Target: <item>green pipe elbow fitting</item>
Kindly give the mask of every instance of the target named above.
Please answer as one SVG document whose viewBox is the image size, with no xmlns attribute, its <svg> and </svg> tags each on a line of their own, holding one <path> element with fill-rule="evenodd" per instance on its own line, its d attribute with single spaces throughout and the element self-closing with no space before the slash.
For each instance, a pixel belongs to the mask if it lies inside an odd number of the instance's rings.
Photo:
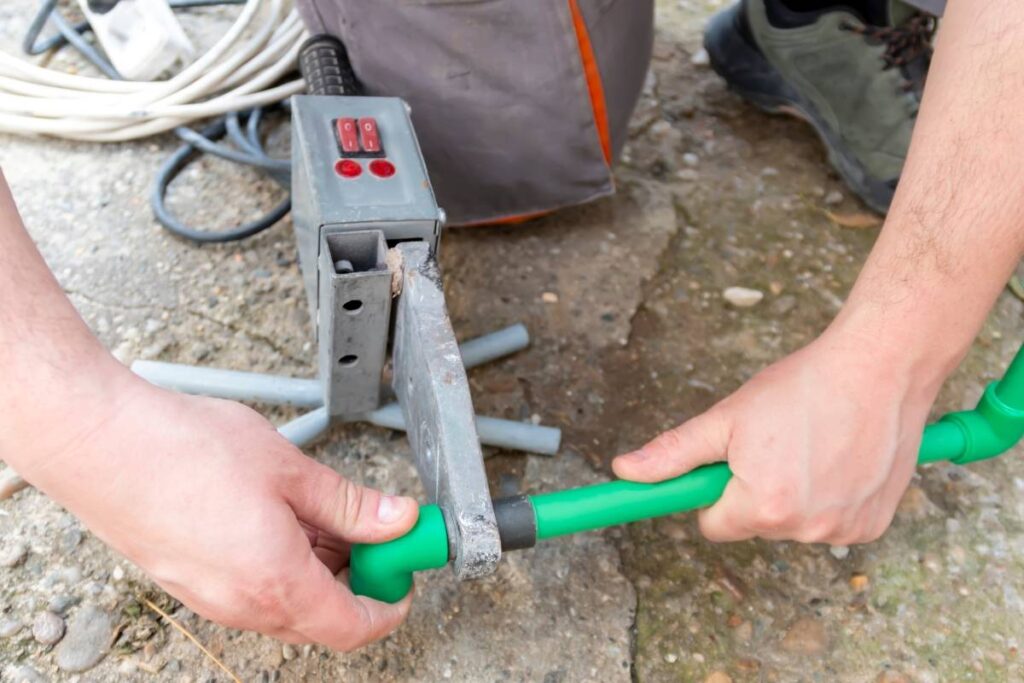
<svg viewBox="0 0 1024 683">
<path fill-rule="evenodd" d="M 939 424 L 947 423 L 956 425 L 963 434 L 964 448 L 959 456 L 950 458 L 955 463 L 960 465 L 997 456 L 1012 448 L 1024 435 L 1024 412 L 1005 403 L 1000 397 L 1001 382 L 995 382 L 988 385 L 975 410 L 952 413 L 943 417 Z"/>
<path fill-rule="evenodd" d="M 411 530 L 403 536 L 381 544 L 357 544 L 352 546 L 350 560 L 350 587 L 355 594 L 362 595 L 384 602 L 396 603 L 408 594 L 413 584 L 413 572 L 444 567 L 448 561 L 448 539 L 442 512 L 436 505 L 421 506 L 418 520 Z"/>
</svg>

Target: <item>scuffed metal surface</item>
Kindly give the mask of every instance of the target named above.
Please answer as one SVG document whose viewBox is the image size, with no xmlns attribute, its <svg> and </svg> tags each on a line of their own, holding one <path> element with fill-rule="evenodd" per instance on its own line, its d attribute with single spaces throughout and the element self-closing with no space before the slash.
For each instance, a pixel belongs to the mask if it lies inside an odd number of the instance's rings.
<svg viewBox="0 0 1024 683">
<path fill-rule="evenodd" d="M 455 573 L 459 579 L 477 578 L 492 573 L 501 557 L 499 534 L 489 494 L 467 377 L 445 305 L 438 267 L 425 243 L 398 244 L 402 272 L 402 289 L 397 301 L 394 352 L 394 389 L 401 405 L 420 476 L 431 500 L 440 504 L 444 512 Z"/>
</svg>

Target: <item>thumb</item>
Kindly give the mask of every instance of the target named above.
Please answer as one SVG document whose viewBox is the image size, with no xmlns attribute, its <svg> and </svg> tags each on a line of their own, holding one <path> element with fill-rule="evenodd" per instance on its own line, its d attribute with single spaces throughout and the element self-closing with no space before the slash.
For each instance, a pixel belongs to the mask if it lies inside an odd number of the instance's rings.
<svg viewBox="0 0 1024 683">
<path fill-rule="evenodd" d="M 355 484 L 333 470 L 301 455 L 304 462 L 298 471 L 285 485 L 285 498 L 299 519 L 345 541 L 353 543 L 378 543 L 401 536 L 411 528 L 418 518 L 419 506 L 412 498 L 386 495 L 376 490 Z"/>
<path fill-rule="evenodd" d="M 407 616 L 411 606 L 413 590 L 402 600 L 394 604 L 379 602 L 365 597 L 353 595 L 344 584 L 336 580 L 324 566 L 311 554 L 303 567 L 297 569 L 299 579 L 295 581 L 289 597 L 295 609 L 296 619 L 292 627 L 305 640 L 320 643 L 336 650 L 347 652 L 357 649 L 382 638 L 397 628 Z"/>
<path fill-rule="evenodd" d="M 615 458 L 612 463 L 612 468 L 616 475 L 624 479 L 641 482 L 655 482 L 678 476 L 701 465 L 725 459 L 731 430 L 731 424 L 724 411 L 717 406 L 704 413 L 660 435 L 639 449 Z"/>
</svg>

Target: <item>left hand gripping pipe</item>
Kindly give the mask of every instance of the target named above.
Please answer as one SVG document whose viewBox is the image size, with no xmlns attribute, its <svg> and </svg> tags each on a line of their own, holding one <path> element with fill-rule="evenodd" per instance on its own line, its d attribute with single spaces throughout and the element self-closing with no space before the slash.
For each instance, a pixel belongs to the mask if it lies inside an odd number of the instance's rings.
<svg viewBox="0 0 1024 683">
<path fill-rule="evenodd" d="M 607 527 L 710 506 L 721 496 L 732 474 L 726 462 L 703 466 L 678 477 L 650 485 L 620 480 L 556 492 L 500 499 L 493 502 L 504 551 L 533 546 L 536 540 Z M 921 464 L 947 460 L 960 465 L 1001 455 L 1024 437 L 1024 347 L 1017 354 L 1002 379 L 989 385 L 974 410 L 951 413 L 925 428 L 918 459 Z M 353 546 L 350 564 L 351 589 L 357 594 L 392 603 L 402 600 L 412 588 L 413 572 L 444 567 L 448 562 L 448 539 L 442 512 L 436 505 L 421 506 L 418 522 L 405 536 L 377 545 L 363 544 Z"/>
</svg>

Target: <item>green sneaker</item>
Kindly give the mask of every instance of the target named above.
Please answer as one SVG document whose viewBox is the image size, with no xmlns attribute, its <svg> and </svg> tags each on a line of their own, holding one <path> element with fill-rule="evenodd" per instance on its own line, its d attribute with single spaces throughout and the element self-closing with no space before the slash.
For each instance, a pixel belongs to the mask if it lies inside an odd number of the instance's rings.
<svg viewBox="0 0 1024 683">
<path fill-rule="evenodd" d="M 887 212 L 905 159 L 931 54 L 931 39 L 937 21 L 896 0 L 883 0 L 881 16 L 865 20 L 850 8 L 836 6 L 814 12 L 791 12 L 777 0 L 743 0 L 713 17 L 703 40 L 712 66 L 736 93 L 769 112 L 795 115 L 811 124 L 827 147 L 830 162 L 856 194 L 877 212 Z"/>
</svg>

